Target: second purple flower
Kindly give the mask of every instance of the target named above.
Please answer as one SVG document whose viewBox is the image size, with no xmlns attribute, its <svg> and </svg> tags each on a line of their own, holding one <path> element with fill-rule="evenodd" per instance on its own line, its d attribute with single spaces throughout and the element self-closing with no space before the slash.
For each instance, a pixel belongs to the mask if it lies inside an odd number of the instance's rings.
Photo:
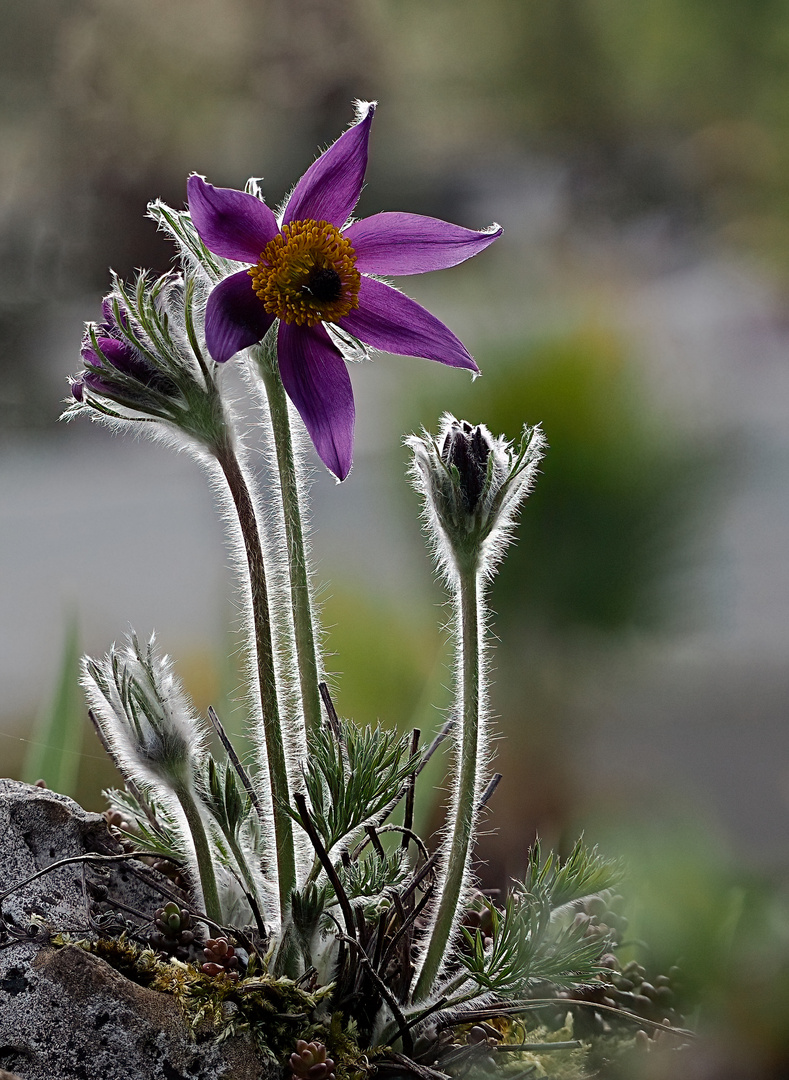
<svg viewBox="0 0 789 1080">
<path fill-rule="evenodd" d="M 363 185 L 374 104 L 359 105 L 359 118 L 301 177 L 289 198 L 280 221 L 263 201 L 245 192 L 214 187 L 195 175 L 188 180 L 189 209 L 195 228 L 209 251 L 248 266 L 221 281 L 210 294 L 206 311 L 206 344 L 214 360 L 221 363 L 262 339 L 277 318 L 277 358 L 284 388 L 301 416 L 322 461 L 341 481 L 348 475 L 352 460 L 355 410 L 351 385 L 343 355 L 324 326 L 329 323 L 376 350 L 421 357 L 477 372 L 476 364 L 457 336 L 421 306 L 373 275 L 408 275 L 451 267 L 482 251 L 502 233 L 499 227 L 478 233 L 434 218 L 405 213 L 381 213 L 347 225 Z"/>
</svg>

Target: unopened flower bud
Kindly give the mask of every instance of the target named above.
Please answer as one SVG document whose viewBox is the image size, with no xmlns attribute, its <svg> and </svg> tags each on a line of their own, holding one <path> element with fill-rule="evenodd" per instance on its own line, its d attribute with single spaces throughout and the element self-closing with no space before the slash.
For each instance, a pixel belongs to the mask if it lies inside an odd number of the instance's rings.
<svg viewBox="0 0 789 1080">
<path fill-rule="evenodd" d="M 484 490 L 487 473 L 487 464 L 490 457 L 491 445 L 486 438 L 487 432 L 480 426 L 474 427 L 465 421 L 454 421 L 445 436 L 441 452 L 442 459 L 448 467 L 457 469 L 460 489 L 464 497 L 468 511 L 473 512 Z"/>
<path fill-rule="evenodd" d="M 191 299 L 196 282 L 171 272 L 155 280 L 141 274 L 132 288 L 113 278 L 113 290 L 102 302 L 103 321 L 86 326 L 81 352 L 84 369 L 71 380 L 72 407 L 65 412 L 65 419 L 87 408 L 106 419 L 131 421 L 162 420 L 205 444 L 215 444 L 225 422 L 209 369 L 199 352 L 191 319 Z"/>
<path fill-rule="evenodd" d="M 546 444 L 541 428 L 524 428 L 520 443 L 516 448 L 502 436 L 493 437 L 484 425 L 474 426 L 445 413 L 437 440 L 425 431 L 406 440 L 415 455 L 410 477 L 424 498 L 425 516 L 440 567 L 451 580 L 463 568 L 492 574 L 510 539 L 517 511 L 532 488 Z"/>
<path fill-rule="evenodd" d="M 173 671 L 169 658 L 156 652 L 154 636 L 143 649 L 133 633 L 123 649 L 113 645 L 107 655 L 98 662 L 86 657 L 83 662 L 83 684 L 94 715 L 119 766 L 126 775 L 139 777 L 143 782 L 164 781 L 168 787 L 191 786 L 195 754 L 202 748 L 202 734 L 189 702 Z"/>
</svg>

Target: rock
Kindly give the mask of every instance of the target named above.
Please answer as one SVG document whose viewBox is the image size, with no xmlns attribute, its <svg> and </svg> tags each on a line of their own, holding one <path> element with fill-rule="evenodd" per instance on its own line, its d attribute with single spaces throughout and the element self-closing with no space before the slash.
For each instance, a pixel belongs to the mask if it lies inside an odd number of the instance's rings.
<svg viewBox="0 0 789 1080">
<path fill-rule="evenodd" d="M 88 853 L 117 854 L 120 850 L 101 815 L 88 813 L 65 796 L 8 780 L 0 780 L 0 1079 L 25 1080 L 127 1080 L 138 1077 L 155 1080 L 267 1080 L 280 1071 L 258 1057 L 248 1039 L 234 1036 L 218 1044 L 209 1038 L 196 1040 L 174 997 L 140 986 L 125 977 L 102 959 L 74 945 L 51 947 L 50 933 L 69 931 L 76 937 L 96 936 L 90 919 L 95 916 L 86 882 L 99 881 L 112 897 L 138 912 L 150 913 L 163 902 L 157 883 L 172 889 L 171 883 L 143 866 L 145 882 L 138 879 L 125 861 L 99 867 L 79 861 L 59 867 L 24 885 L 16 885 L 59 860 Z"/>
<path fill-rule="evenodd" d="M 87 812 L 70 799 L 44 788 L 32 787 L 8 779 L 0 779 L 0 896 L 14 884 L 63 859 L 91 854 L 118 855 L 122 850 L 101 815 Z M 3 919 L 7 926 L 22 931 L 38 919 L 59 931 L 86 932 L 90 926 L 89 904 L 83 886 L 83 863 L 73 863 L 54 870 L 15 890 L 0 901 Z M 125 862 L 115 864 L 85 864 L 85 879 L 102 881 L 109 891 L 137 910 L 145 912 L 161 904 L 161 893 L 143 884 L 130 872 Z M 165 880 L 146 868 L 146 874 L 154 881 Z"/>
</svg>

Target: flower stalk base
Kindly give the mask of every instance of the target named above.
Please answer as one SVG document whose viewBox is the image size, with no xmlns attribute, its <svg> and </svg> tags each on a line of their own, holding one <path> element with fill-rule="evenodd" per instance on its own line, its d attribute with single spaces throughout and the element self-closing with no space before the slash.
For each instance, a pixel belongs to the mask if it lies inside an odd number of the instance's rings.
<svg viewBox="0 0 789 1080">
<path fill-rule="evenodd" d="M 205 909 L 205 913 L 211 921 L 221 926 L 223 922 L 222 913 L 214 871 L 212 854 L 202 817 L 191 790 L 185 785 L 176 785 L 173 790 L 186 819 L 193 842 Z"/>
<path fill-rule="evenodd" d="M 474 565 L 460 570 L 457 599 L 461 646 L 461 706 L 462 724 L 458 766 L 457 789 L 453 810 L 454 818 L 450 823 L 451 834 L 443 855 L 445 874 L 426 953 L 413 995 L 416 1002 L 429 998 L 450 950 L 467 875 L 477 810 L 480 744 L 480 624 L 478 575 Z"/>
<path fill-rule="evenodd" d="M 301 508 L 301 500 L 287 398 L 278 369 L 275 332 L 271 331 L 255 353 L 257 366 L 264 384 L 269 406 L 281 491 L 289 569 L 292 611 L 300 689 L 308 744 L 321 727 L 320 672 L 313 618 L 308 562 Z"/>
<path fill-rule="evenodd" d="M 274 658 L 267 581 L 260 534 L 252 500 L 238 458 L 228 441 L 216 448 L 216 457 L 224 475 L 237 513 L 245 547 L 251 591 L 256 666 L 258 679 L 261 721 L 263 728 L 273 808 L 273 817 L 277 859 L 280 916 L 284 919 L 296 880 L 295 856 L 292 821 L 283 808 L 289 805 L 289 782 L 278 698 L 278 690 Z"/>
</svg>

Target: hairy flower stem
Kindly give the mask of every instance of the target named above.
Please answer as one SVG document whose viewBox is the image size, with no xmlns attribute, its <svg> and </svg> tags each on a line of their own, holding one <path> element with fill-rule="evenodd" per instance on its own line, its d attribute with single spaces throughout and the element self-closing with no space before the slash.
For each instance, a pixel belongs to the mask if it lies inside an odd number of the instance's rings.
<svg viewBox="0 0 789 1080">
<path fill-rule="evenodd" d="M 295 855 L 292 822 L 284 808 L 290 805 L 288 773 L 279 708 L 266 576 L 260 534 L 252 500 L 237 457 L 230 443 L 228 439 L 215 448 L 216 457 L 223 472 L 236 509 L 245 547 L 250 581 L 255 649 L 261 712 L 272 798 L 281 918 L 285 919 L 291 893 L 296 883 Z"/>
<path fill-rule="evenodd" d="M 249 865 L 249 861 L 237 839 L 232 833 L 222 832 L 232 853 L 244 884 L 256 903 L 260 906 L 261 899 L 259 893 L 258 886 L 252 873 Z"/>
<path fill-rule="evenodd" d="M 213 865 L 213 858 L 204 824 L 199 809 L 191 791 L 186 784 L 175 784 L 173 789 L 185 816 L 194 844 L 196 860 L 202 890 L 205 913 L 211 921 L 223 925 L 223 920 Z"/>
<path fill-rule="evenodd" d="M 421 1001 L 430 996 L 450 946 L 467 871 L 477 809 L 478 766 L 481 689 L 479 587 L 476 564 L 459 568 L 458 612 L 460 623 L 462 719 L 461 744 L 459 751 L 457 787 L 450 838 L 443 852 L 445 874 L 424 960 L 413 994 L 414 1001 Z"/>
<path fill-rule="evenodd" d="M 308 563 L 287 397 L 280 376 L 276 353 L 276 334 L 271 332 L 255 352 L 269 405 L 281 489 L 289 567 L 292 610 L 299 680 L 307 743 L 319 732 L 322 721 L 319 690 L 320 674 L 313 619 Z"/>
</svg>

